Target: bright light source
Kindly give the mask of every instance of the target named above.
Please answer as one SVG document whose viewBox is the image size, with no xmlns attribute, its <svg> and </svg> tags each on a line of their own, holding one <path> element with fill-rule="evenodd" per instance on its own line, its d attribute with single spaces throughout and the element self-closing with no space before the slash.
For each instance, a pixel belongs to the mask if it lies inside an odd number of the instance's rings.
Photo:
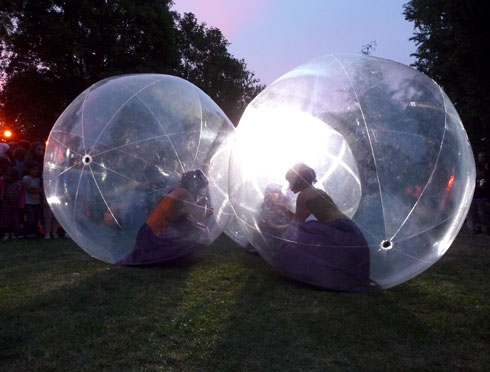
<svg viewBox="0 0 490 372">
<path fill-rule="evenodd" d="M 8 138 L 12 136 L 12 132 L 9 130 L 5 130 L 4 132 L 4 136 Z"/>
</svg>

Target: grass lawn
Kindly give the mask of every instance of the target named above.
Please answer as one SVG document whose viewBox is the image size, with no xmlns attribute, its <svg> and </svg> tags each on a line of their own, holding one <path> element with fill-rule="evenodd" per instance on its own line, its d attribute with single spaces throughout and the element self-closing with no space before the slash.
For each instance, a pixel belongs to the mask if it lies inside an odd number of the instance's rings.
<svg viewBox="0 0 490 372">
<path fill-rule="evenodd" d="M 113 266 L 91 259 L 69 239 L 0 242 L 0 371 L 160 371 L 245 370 L 282 371 L 286 370 L 329 371 L 421 371 L 490 370 L 490 237 L 462 232 L 446 255 L 435 265 L 417 278 L 391 289 L 376 293 L 338 293 L 318 290 L 283 277 L 275 272 L 258 256 L 245 252 L 224 236 L 207 249 L 176 263 L 144 268 L 129 268 Z"/>
</svg>

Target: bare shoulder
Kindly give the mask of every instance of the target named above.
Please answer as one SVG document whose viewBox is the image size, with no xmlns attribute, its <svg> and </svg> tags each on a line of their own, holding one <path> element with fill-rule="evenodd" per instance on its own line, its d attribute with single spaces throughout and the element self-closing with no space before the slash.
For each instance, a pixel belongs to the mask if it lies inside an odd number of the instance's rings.
<svg viewBox="0 0 490 372">
<path fill-rule="evenodd" d="M 298 196 L 298 202 L 305 203 L 309 200 L 317 196 L 318 194 L 318 190 L 312 187 L 310 187 L 300 192 Z"/>
</svg>

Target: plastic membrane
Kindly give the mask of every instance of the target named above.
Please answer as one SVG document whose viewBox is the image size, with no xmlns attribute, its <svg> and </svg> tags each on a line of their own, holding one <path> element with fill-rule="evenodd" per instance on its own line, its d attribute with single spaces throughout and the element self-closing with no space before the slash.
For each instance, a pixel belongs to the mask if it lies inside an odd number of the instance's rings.
<svg viewBox="0 0 490 372">
<path fill-rule="evenodd" d="M 230 217 L 220 213 L 228 199 L 228 156 L 223 157 L 223 148 L 235 132 L 232 124 L 218 106 L 201 90 L 187 81 L 173 76 L 152 74 L 139 74 L 114 77 L 100 81 L 83 92 L 69 105 L 56 122 L 49 136 L 44 165 L 44 186 L 48 202 L 59 222 L 81 248 L 97 259 L 111 263 L 136 264 L 154 263 L 178 257 L 210 244 L 222 232 Z M 152 244 L 161 244 L 162 238 L 173 251 L 163 255 L 156 255 L 151 252 L 140 252 L 135 247 L 139 237 L 153 238 Z M 181 191 L 183 199 L 173 198 L 162 201 L 165 196 L 182 185 L 184 174 L 192 192 Z M 196 216 L 202 211 L 203 221 L 190 221 L 185 210 Z M 160 215 L 165 218 L 165 227 L 151 222 Z M 142 231 L 142 225 L 148 225 L 146 231 Z M 183 249 L 171 248 L 172 244 Z"/>
<path fill-rule="evenodd" d="M 392 287 L 414 277 L 428 268 L 446 252 L 462 226 L 473 195 L 475 168 L 471 147 L 460 119 L 453 105 L 441 88 L 431 79 L 409 67 L 395 62 L 366 56 L 344 55 L 327 55 L 313 60 L 285 74 L 260 93 L 248 106 L 238 126 L 236 143 L 232 152 L 229 181 L 230 200 L 244 235 L 266 261 L 285 275 L 324 288 L 343 290 L 357 290 Z M 290 192 L 292 170 L 302 179 L 302 169 L 312 169 L 316 177 L 312 188 L 319 198 L 311 193 L 306 205 L 312 213 L 304 220 L 294 220 L 299 192 Z M 307 168 L 293 167 L 301 163 Z"/>
</svg>

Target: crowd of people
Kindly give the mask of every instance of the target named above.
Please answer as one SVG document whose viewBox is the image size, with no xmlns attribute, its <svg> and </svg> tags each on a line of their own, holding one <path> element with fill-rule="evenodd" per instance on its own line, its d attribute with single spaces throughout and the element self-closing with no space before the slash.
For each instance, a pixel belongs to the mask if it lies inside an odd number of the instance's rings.
<svg viewBox="0 0 490 372">
<path fill-rule="evenodd" d="M 5 143 L 0 143 L 0 238 L 4 241 L 20 238 L 35 238 L 56 239 L 63 233 L 51 210 L 48 205 L 44 192 L 42 180 L 45 146 L 42 142 L 30 142 L 25 139 L 17 142 Z"/>
</svg>

